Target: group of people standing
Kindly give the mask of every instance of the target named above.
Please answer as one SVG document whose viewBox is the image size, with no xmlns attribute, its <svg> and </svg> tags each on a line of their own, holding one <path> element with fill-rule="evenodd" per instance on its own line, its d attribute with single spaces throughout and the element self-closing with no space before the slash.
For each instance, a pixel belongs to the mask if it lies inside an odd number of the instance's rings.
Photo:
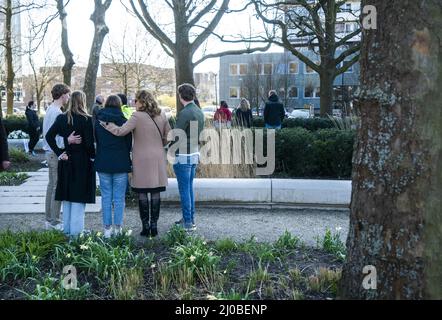
<svg viewBox="0 0 442 320">
<path fill-rule="evenodd" d="M 161 201 L 160 193 L 165 191 L 168 183 L 166 155 L 164 146 L 178 142 L 168 142 L 167 137 L 171 128 L 166 116 L 161 110 L 153 95 L 147 90 L 139 90 L 135 96 L 135 112 L 124 113 L 122 107 L 127 104 L 127 98 L 114 95 L 107 97 L 102 107 L 93 108 L 93 117 L 87 113 L 85 93 L 78 91 L 71 92 L 69 87 L 59 83 L 52 88 L 53 103 L 48 108 L 43 122 L 44 148 L 49 169 L 49 180 L 46 197 L 46 227 L 63 230 L 67 235 L 77 235 L 84 230 L 85 207 L 87 203 L 94 203 L 96 190 L 95 172 L 98 173 L 101 191 L 104 232 L 105 238 L 122 232 L 126 192 L 130 173 L 132 190 L 138 194 L 139 211 L 142 225 L 141 236 L 156 236 L 158 232 L 157 223 L 159 218 Z M 204 126 L 204 115 L 194 102 L 196 95 L 195 89 L 190 83 L 178 86 L 178 91 L 183 108 L 178 114 L 175 128 L 184 130 L 187 134 L 187 151 L 183 153 L 176 152 L 176 161 L 173 167 L 177 178 L 181 199 L 183 216 L 181 220 L 176 222 L 189 231 L 195 230 L 195 203 L 193 191 L 193 181 L 199 158 L 198 147 L 190 143 L 190 126 L 192 121 L 196 121 L 199 135 Z M 61 200 L 63 207 L 63 224 L 60 223 L 60 214 Z M 61 107 L 67 104 L 66 112 L 62 113 Z M 103 102 L 97 95 L 96 104 Z"/>
<path fill-rule="evenodd" d="M 245 128 L 251 128 L 253 125 L 253 117 L 249 101 L 243 97 L 233 114 L 231 111 L 226 101 L 220 101 L 220 107 L 215 111 L 213 122 L 216 129 L 230 128 L 232 125 L 235 126 Z M 265 104 L 264 111 L 264 117 L 265 127 L 269 129 L 282 129 L 282 123 L 285 117 L 285 110 L 282 103 L 280 101 L 275 90 L 270 90 L 268 96 L 268 100 Z"/>
</svg>

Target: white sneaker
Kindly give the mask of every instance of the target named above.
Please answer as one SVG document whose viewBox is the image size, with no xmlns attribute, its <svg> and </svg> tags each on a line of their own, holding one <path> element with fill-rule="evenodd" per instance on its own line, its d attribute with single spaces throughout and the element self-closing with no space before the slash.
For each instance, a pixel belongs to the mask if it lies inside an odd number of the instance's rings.
<svg viewBox="0 0 442 320">
<path fill-rule="evenodd" d="M 112 227 L 111 227 L 107 229 L 105 227 L 104 231 L 104 238 L 109 239 L 112 235 Z"/>
<path fill-rule="evenodd" d="M 53 226 L 53 230 L 54 229 L 58 231 L 63 231 L 64 228 L 62 223 L 58 223 L 57 225 Z"/>
<path fill-rule="evenodd" d="M 54 225 L 47 221 L 45 221 L 45 230 L 52 230 L 63 231 L 63 224 L 61 223 L 57 223 L 59 224 Z"/>
<path fill-rule="evenodd" d="M 114 230 L 114 235 L 118 236 L 122 234 L 123 232 L 123 230 L 121 226 L 120 227 L 116 227 L 115 225 Z"/>
</svg>

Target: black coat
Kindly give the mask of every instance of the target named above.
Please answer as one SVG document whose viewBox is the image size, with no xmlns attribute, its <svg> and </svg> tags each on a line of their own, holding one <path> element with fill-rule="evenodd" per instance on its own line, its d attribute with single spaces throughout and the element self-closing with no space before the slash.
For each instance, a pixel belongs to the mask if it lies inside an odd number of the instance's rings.
<svg viewBox="0 0 442 320">
<path fill-rule="evenodd" d="M 46 135 L 46 139 L 53 152 L 59 156 L 65 151 L 70 159 L 66 161 L 60 160 L 58 163 L 58 176 L 55 200 L 82 203 L 95 203 L 96 182 L 96 178 L 93 166 L 93 160 L 95 157 L 95 153 L 93 137 L 92 118 L 74 114 L 73 117 L 73 125 L 69 125 L 66 113 L 58 116 L 56 120 Z M 76 135 L 81 135 L 82 143 L 77 145 L 69 145 L 67 139 L 74 130 Z M 56 135 L 63 137 L 65 149 L 58 148 L 55 139 Z"/>
<path fill-rule="evenodd" d="M 264 122 L 269 125 L 276 126 L 281 125 L 283 120 L 285 117 L 285 111 L 282 103 L 280 103 L 277 95 L 271 95 L 269 98 L 268 102 L 266 102 L 264 110 Z"/>
<path fill-rule="evenodd" d="M 106 122 L 113 122 L 118 126 L 122 126 L 127 121 L 122 112 L 121 109 L 111 108 L 105 108 L 98 111 L 95 122 L 95 136 L 97 148 L 95 163 L 95 169 L 97 172 L 112 173 L 118 173 L 131 172 L 131 166 L 130 153 L 132 146 L 132 133 L 122 137 L 115 136 L 100 125 L 99 120 Z"/>
<path fill-rule="evenodd" d="M 8 146 L 7 137 L 5 129 L 3 125 L 2 119 L 0 117 L 0 171 L 3 171 L 3 167 L 2 162 L 5 161 L 9 161 Z"/>
<path fill-rule="evenodd" d="M 28 122 L 28 126 L 30 128 L 28 129 L 35 130 L 40 127 L 40 124 L 37 113 L 36 111 L 29 108 L 26 108 L 25 114 Z"/>
<path fill-rule="evenodd" d="M 252 112 L 249 108 L 247 111 L 242 111 L 241 108 L 238 108 L 235 113 L 236 119 L 236 124 L 242 127 L 251 128 L 253 124 L 253 119 Z"/>
</svg>

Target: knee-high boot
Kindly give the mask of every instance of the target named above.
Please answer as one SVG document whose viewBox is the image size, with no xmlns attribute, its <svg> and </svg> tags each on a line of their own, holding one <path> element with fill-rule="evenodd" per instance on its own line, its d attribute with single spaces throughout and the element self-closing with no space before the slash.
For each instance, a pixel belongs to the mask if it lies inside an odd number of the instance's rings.
<svg viewBox="0 0 442 320">
<path fill-rule="evenodd" d="M 142 230 L 140 233 L 141 236 L 149 236 L 150 231 L 149 218 L 149 201 L 150 200 L 147 199 L 143 200 L 139 200 L 139 209 L 140 217 L 142 225 Z"/>
<path fill-rule="evenodd" d="M 157 223 L 159 218 L 160 210 L 161 199 L 159 198 L 157 199 L 151 199 L 151 212 L 150 229 L 150 233 L 152 237 L 153 237 L 157 236 L 158 232 L 157 227 Z"/>
</svg>

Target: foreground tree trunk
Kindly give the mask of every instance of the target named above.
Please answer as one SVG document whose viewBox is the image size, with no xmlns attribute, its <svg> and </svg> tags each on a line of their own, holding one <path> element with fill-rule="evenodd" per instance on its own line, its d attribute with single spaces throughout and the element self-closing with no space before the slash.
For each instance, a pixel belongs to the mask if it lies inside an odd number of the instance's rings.
<svg viewBox="0 0 442 320">
<path fill-rule="evenodd" d="M 442 5 L 440 0 L 414 1 L 392 0 L 365 0 L 361 5 L 375 5 L 378 13 L 378 30 L 364 30 L 361 59 L 362 77 L 362 90 L 357 106 L 361 121 L 354 158 L 353 183 L 349 237 L 347 241 L 348 255 L 343 271 L 340 294 L 342 298 L 407 299 L 442 299 L 442 257 L 441 253 L 442 235 L 441 197 L 442 189 L 442 45 L 440 34 L 442 23 Z M 366 290 L 363 285 L 363 268 L 367 265 L 375 266 L 377 274 L 376 289 Z"/>
<path fill-rule="evenodd" d="M 5 8 L 5 51 L 6 67 L 7 71 L 6 76 L 6 86 L 7 108 L 7 114 L 12 116 L 13 112 L 14 90 L 14 85 L 15 73 L 13 67 L 12 28 L 12 19 L 13 13 L 12 0 L 7 0 Z"/>
<path fill-rule="evenodd" d="M 112 0 L 105 0 L 104 3 L 100 0 L 95 0 L 95 9 L 90 19 L 94 22 L 95 31 L 89 58 L 88 66 L 87 66 L 83 92 L 85 92 L 87 99 L 87 107 L 90 113 L 94 103 L 96 92 L 96 82 L 97 76 L 100 60 L 100 55 L 104 38 L 108 34 L 109 30 L 105 22 L 105 15 L 107 10 L 110 6 Z"/>
<path fill-rule="evenodd" d="M 67 19 L 66 20 L 67 14 L 65 10 L 64 0 L 56 0 L 57 4 L 57 9 L 59 13 L 59 17 L 61 21 L 62 28 L 61 37 L 61 46 L 62 50 L 65 60 L 64 66 L 62 67 L 63 77 L 63 81 L 66 85 L 71 86 L 72 70 L 75 63 L 72 53 L 69 46 L 68 38 Z"/>
</svg>

